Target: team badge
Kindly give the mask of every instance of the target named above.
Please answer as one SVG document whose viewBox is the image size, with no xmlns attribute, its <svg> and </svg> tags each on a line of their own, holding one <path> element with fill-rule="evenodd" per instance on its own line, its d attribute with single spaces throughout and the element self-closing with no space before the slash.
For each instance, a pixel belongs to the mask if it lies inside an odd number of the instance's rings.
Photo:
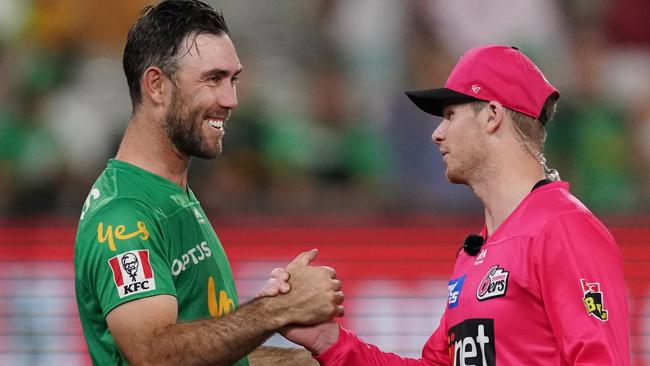
<svg viewBox="0 0 650 366">
<path fill-rule="evenodd" d="M 135 250 L 126 252 L 109 259 L 108 263 L 113 273 L 113 278 L 120 298 L 139 293 L 150 291 L 155 289 L 155 280 L 153 271 L 150 263 L 148 250 Z"/>
<path fill-rule="evenodd" d="M 498 297 L 505 296 L 507 288 L 507 284 L 509 273 L 504 268 L 500 268 L 497 264 L 489 269 L 478 285 L 476 294 L 479 301 L 482 301 Z"/>
<path fill-rule="evenodd" d="M 459 298 L 465 279 L 464 273 L 460 278 L 453 279 L 448 282 L 448 305 L 451 310 L 457 306 L 458 306 Z"/>
<path fill-rule="evenodd" d="M 603 322 L 608 320 L 608 311 L 604 309 L 603 294 L 600 289 L 600 285 L 599 282 L 594 282 L 592 283 L 588 282 L 584 279 L 580 279 L 581 284 L 583 292 L 583 302 L 588 313 L 590 315 L 595 317 Z"/>
</svg>

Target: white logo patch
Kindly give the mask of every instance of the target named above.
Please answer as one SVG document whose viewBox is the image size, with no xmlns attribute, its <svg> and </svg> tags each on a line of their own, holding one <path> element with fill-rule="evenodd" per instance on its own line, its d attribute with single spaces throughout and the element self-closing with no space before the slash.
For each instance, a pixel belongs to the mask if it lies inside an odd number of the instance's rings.
<svg viewBox="0 0 650 366">
<path fill-rule="evenodd" d="M 203 218 L 201 214 L 197 208 L 194 208 L 194 213 L 197 220 L 199 224 L 203 224 L 205 223 L 205 219 Z"/>
<path fill-rule="evenodd" d="M 482 264 L 484 260 L 485 260 L 487 252 L 487 248 L 484 248 L 477 257 L 474 263 L 476 265 Z"/>
<path fill-rule="evenodd" d="M 482 301 L 498 297 L 505 296 L 509 272 L 497 265 L 490 268 L 478 285 L 476 294 L 479 301 Z"/>
<path fill-rule="evenodd" d="M 120 298 L 134 294 L 150 291 L 156 289 L 154 274 L 149 259 L 149 250 L 133 250 L 118 255 L 108 260 L 108 263 L 113 273 L 113 278 Z"/>
</svg>

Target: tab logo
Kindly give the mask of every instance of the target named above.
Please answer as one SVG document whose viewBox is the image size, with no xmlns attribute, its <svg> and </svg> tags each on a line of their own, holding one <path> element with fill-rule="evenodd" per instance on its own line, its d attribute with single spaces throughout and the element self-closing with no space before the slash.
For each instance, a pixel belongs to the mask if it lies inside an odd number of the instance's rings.
<svg viewBox="0 0 650 366">
<path fill-rule="evenodd" d="M 498 297 L 505 296 L 507 288 L 507 284 L 509 273 L 504 268 L 500 268 L 497 264 L 489 269 L 478 285 L 476 295 L 478 300 L 482 301 Z"/>
<path fill-rule="evenodd" d="M 453 279 L 448 282 L 448 304 L 450 310 L 458 306 L 459 301 L 459 297 L 464 283 L 465 277 L 464 273 L 460 278 Z"/>
<path fill-rule="evenodd" d="M 452 361 L 451 365 L 458 366 L 478 365 L 483 366 L 496 366 L 496 359 L 494 329 L 494 319 L 468 319 L 450 328 L 448 334 L 448 346 L 449 356 Z"/>
<path fill-rule="evenodd" d="M 595 282 L 591 283 L 582 278 L 580 281 L 582 287 L 583 293 L 583 302 L 588 313 L 590 315 L 595 317 L 603 322 L 608 321 L 608 311 L 604 309 L 603 294 L 600 289 L 600 285 L 599 282 Z"/>
<path fill-rule="evenodd" d="M 108 263 L 113 273 L 113 278 L 120 298 L 139 293 L 150 291 L 156 289 L 154 274 L 150 263 L 148 250 L 135 250 L 120 254 L 108 260 Z"/>
</svg>

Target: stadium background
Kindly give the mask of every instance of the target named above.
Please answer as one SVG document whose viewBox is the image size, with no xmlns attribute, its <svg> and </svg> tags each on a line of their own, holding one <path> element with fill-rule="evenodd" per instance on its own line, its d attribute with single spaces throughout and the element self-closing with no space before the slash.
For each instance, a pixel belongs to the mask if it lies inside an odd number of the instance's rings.
<svg viewBox="0 0 650 366">
<path fill-rule="evenodd" d="M 223 155 L 214 162 L 193 162 L 190 181 L 229 253 L 242 299 L 254 295 L 270 269 L 288 262 L 299 250 L 320 247 L 318 263 L 335 266 L 344 284 L 348 314 L 343 321 L 367 340 L 404 355 L 415 356 L 437 322 L 445 302 L 447 277 L 463 237 L 481 228 L 481 207 L 467 188 L 446 183 L 441 159 L 429 139 L 437 121 L 412 107 L 401 91 L 440 85 L 462 51 L 481 43 L 514 44 L 532 57 L 562 93 L 558 119 L 549 126 L 548 159 L 572 185 L 572 190 L 608 224 L 622 248 L 630 303 L 633 365 L 650 365 L 650 183 L 650 29 L 647 25 L 650 3 L 644 0 L 534 0 L 477 2 L 470 0 L 276 0 L 209 1 L 224 12 L 245 69 L 239 89 L 240 106 L 228 126 Z M 114 153 L 129 116 L 130 106 L 120 58 L 126 32 L 146 0 L 0 0 L 0 365 L 88 364 L 74 301 L 71 259 L 76 223 L 83 200 L 96 176 Z M 270 343 L 287 345 L 277 338 Z"/>
</svg>

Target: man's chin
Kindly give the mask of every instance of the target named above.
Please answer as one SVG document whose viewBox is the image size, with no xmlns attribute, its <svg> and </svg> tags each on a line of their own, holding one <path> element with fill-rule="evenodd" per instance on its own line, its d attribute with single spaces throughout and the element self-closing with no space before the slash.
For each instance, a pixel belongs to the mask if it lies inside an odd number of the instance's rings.
<svg viewBox="0 0 650 366">
<path fill-rule="evenodd" d="M 446 173 L 447 180 L 451 183 L 456 184 L 467 184 L 466 180 L 456 174 L 450 173 L 448 170 Z"/>
<path fill-rule="evenodd" d="M 194 148 L 190 149 L 178 149 L 186 155 L 191 157 L 209 160 L 214 159 L 220 155 L 222 151 L 222 146 L 220 145 L 209 148 L 205 147 L 198 149 Z"/>
<path fill-rule="evenodd" d="M 193 154 L 193 158 L 194 157 L 207 160 L 212 160 L 216 158 L 221 154 L 221 150 L 217 150 L 219 151 L 209 152 L 203 152 L 195 154 Z"/>
<path fill-rule="evenodd" d="M 210 149 L 204 149 L 196 154 L 192 155 L 194 156 L 203 159 L 210 160 L 217 158 L 222 152 L 222 147 L 220 144 L 214 148 Z"/>
</svg>

